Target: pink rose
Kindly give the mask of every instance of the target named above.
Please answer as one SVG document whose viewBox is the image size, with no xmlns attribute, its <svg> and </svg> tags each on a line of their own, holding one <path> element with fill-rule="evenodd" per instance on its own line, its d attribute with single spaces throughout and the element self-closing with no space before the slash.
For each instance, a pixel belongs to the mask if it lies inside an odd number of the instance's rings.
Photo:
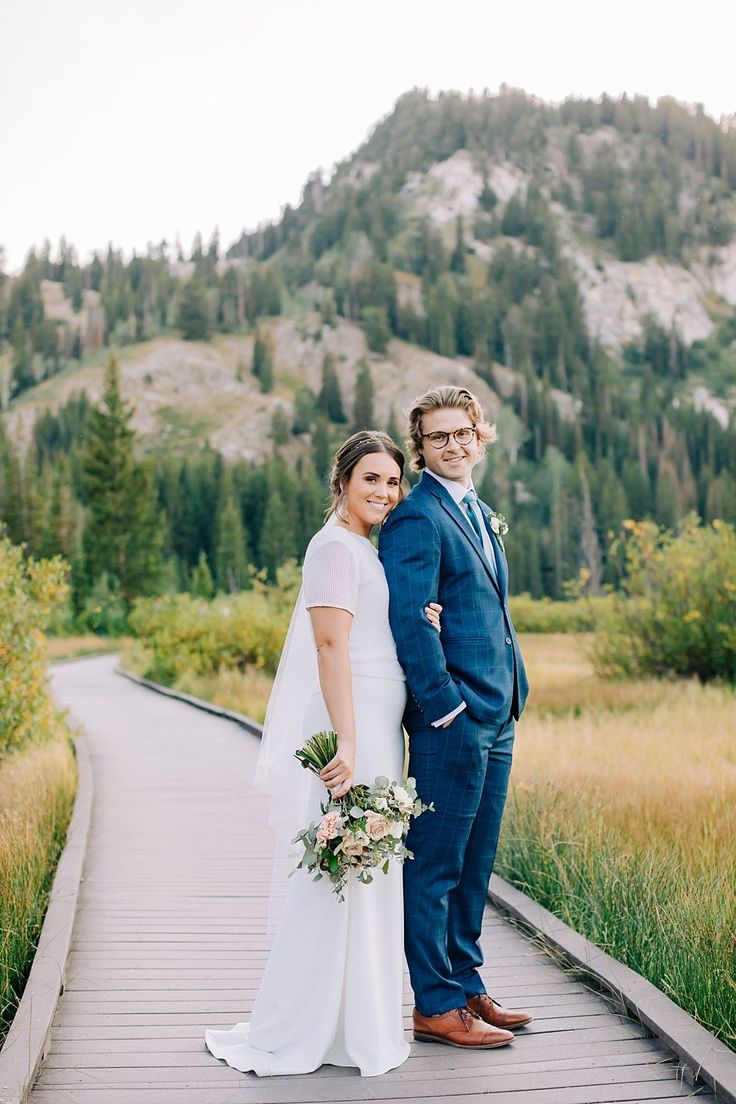
<svg viewBox="0 0 736 1104">
<path fill-rule="evenodd" d="M 370 840 L 377 841 L 385 837 L 389 831 L 389 823 L 386 817 L 379 813 L 370 810 L 366 815 L 366 831 Z"/>
<path fill-rule="evenodd" d="M 338 812 L 333 810 L 325 814 L 322 818 L 316 832 L 316 840 L 319 846 L 323 848 L 329 840 L 336 838 L 345 819 Z"/>
<path fill-rule="evenodd" d="M 343 818 L 338 811 L 333 810 L 324 814 L 318 828 L 318 835 L 322 835 L 325 840 L 330 840 L 336 837 L 343 822 Z"/>
</svg>

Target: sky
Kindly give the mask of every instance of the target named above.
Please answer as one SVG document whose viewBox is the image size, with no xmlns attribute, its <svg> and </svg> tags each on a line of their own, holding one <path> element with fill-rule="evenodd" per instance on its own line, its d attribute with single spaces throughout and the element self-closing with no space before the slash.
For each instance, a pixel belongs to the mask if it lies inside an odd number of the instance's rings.
<svg viewBox="0 0 736 1104">
<path fill-rule="evenodd" d="M 207 243 L 217 226 L 224 247 L 246 229 L 275 218 L 286 203 L 297 204 L 306 176 L 320 168 L 327 173 L 355 149 L 408 89 L 497 91 L 502 82 L 556 103 L 571 96 L 637 94 L 701 103 L 714 118 L 736 113 L 733 48 L 736 37 L 736 4 L 713 0 L 685 5 L 659 0 L 523 2 L 488 0 L 57 0 L 2 0 L 0 7 L 0 244 L 5 250 L 7 271 L 17 271 L 30 247 L 65 236 L 85 259 L 111 242 L 126 252 L 144 251 L 148 242 L 181 240 L 186 253 L 198 229 Z"/>
</svg>

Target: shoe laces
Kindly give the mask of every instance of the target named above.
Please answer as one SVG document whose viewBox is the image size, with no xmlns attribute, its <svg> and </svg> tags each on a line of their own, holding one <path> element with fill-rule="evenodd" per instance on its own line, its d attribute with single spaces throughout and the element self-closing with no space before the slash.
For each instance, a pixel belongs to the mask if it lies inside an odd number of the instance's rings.
<svg viewBox="0 0 736 1104">
<path fill-rule="evenodd" d="M 497 1002 L 488 993 L 482 993 L 478 994 L 476 998 L 481 1006 L 487 1000 L 491 1005 L 500 1007 Z"/>
<path fill-rule="evenodd" d="M 466 1006 L 464 1007 L 459 1007 L 457 1010 L 466 1031 L 471 1031 L 472 1020 L 479 1020 L 481 1017 L 471 1009 Z"/>
</svg>

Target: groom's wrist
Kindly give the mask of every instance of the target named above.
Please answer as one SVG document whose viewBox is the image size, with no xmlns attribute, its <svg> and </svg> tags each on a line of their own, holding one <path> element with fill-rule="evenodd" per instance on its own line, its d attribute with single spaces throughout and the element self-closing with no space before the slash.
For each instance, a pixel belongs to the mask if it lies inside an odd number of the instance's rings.
<svg viewBox="0 0 736 1104">
<path fill-rule="evenodd" d="M 431 726 L 436 728 L 448 724 L 467 707 L 464 701 L 451 712 L 442 717 L 437 720 L 430 722 Z"/>
</svg>

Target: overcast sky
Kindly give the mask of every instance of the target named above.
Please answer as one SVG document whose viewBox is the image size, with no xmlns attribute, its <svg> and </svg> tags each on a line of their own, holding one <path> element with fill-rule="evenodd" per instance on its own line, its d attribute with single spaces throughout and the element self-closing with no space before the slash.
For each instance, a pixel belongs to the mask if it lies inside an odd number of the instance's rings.
<svg viewBox="0 0 736 1104">
<path fill-rule="evenodd" d="M 328 169 L 355 149 L 401 94 L 411 88 L 496 90 L 503 82 L 556 102 L 568 96 L 633 93 L 699 102 L 715 117 L 736 112 L 733 56 L 736 39 L 736 4 L 713 0 L 684 5 L 658 0 L 523 2 L 488 0 L 54 0 L 0 0 L 0 237 L 10 270 L 18 268 L 30 246 L 65 235 L 85 258 L 111 241 L 127 251 L 179 235 L 187 251 L 197 228 L 207 241 L 216 225 L 225 246 L 245 229 L 277 216 L 284 203 L 297 203 L 306 176 L 317 167 Z"/>
</svg>

